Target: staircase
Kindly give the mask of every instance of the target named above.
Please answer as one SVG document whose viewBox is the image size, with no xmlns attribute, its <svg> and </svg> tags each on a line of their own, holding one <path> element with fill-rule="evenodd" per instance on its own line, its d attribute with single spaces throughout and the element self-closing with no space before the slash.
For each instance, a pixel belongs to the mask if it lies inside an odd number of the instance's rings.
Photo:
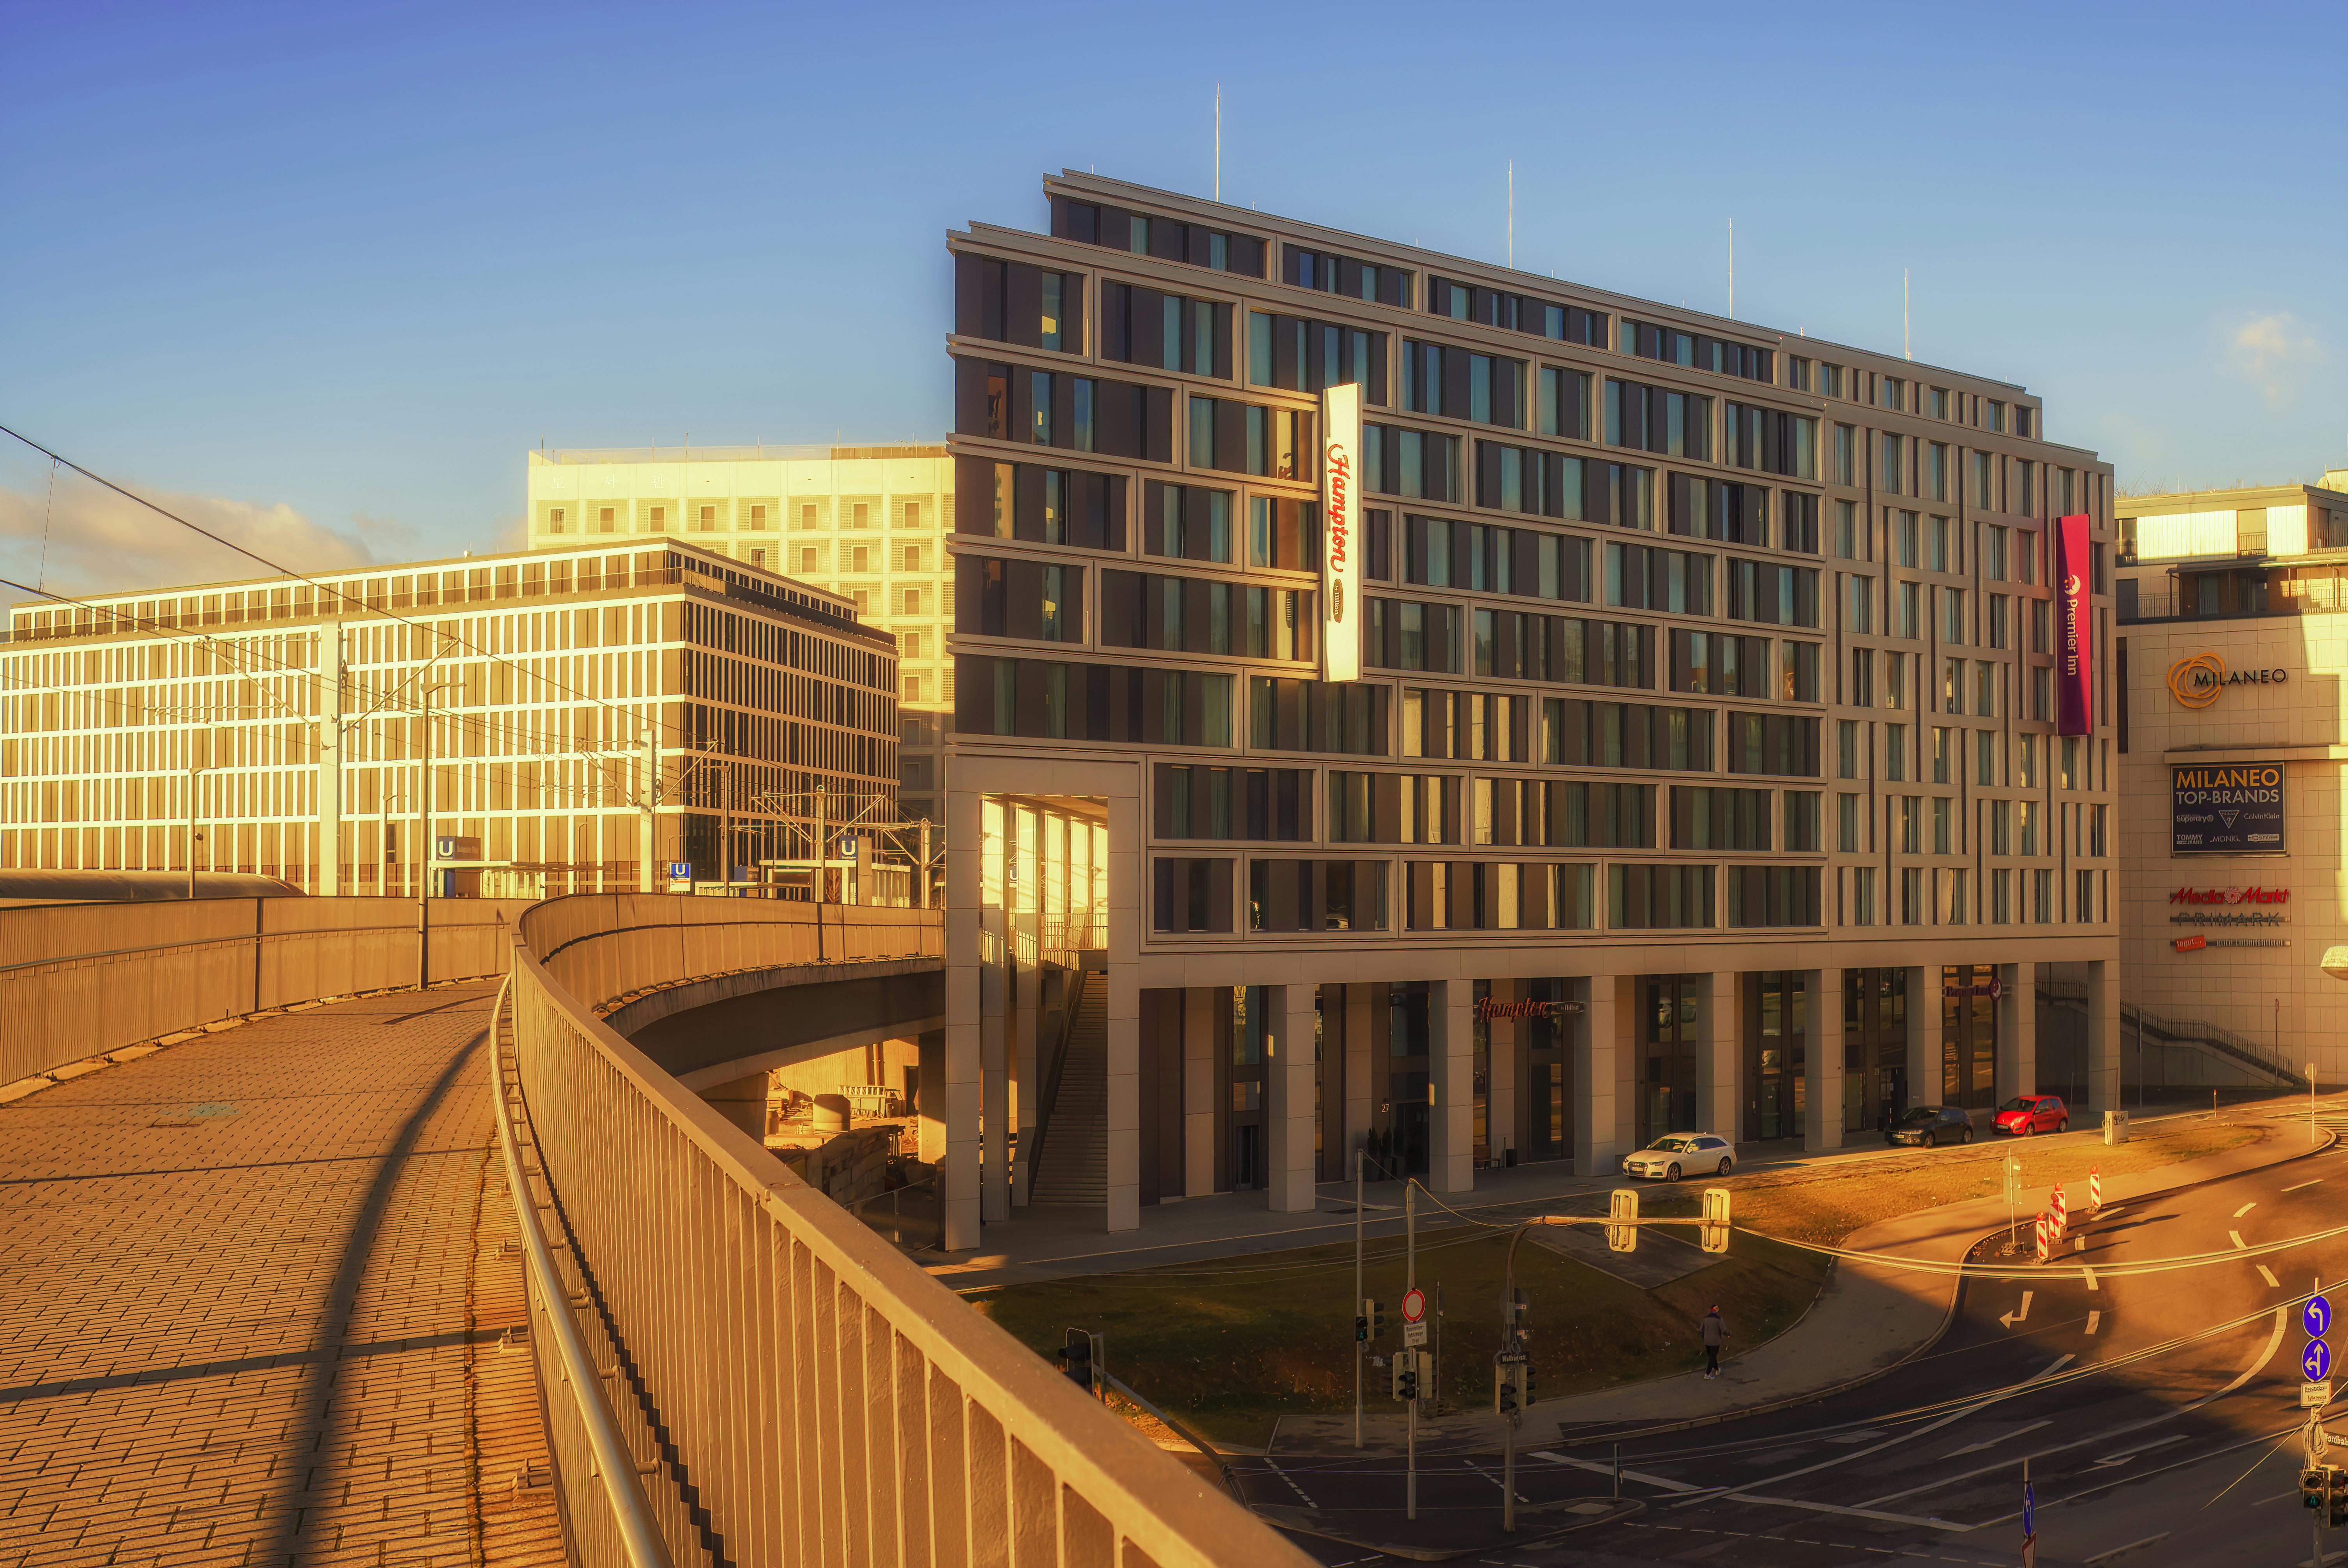
<svg viewBox="0 0 2348 1568">
<path fill-rule="evenodd" d="M 1029 1195 L 1030 1204 L 1106 1206 L 1106 976 L 1098 971 L 1076 971 L 1078 989 L 1066 1041 L 1038 1131 L 1038 1142 Z"/>
</svg>

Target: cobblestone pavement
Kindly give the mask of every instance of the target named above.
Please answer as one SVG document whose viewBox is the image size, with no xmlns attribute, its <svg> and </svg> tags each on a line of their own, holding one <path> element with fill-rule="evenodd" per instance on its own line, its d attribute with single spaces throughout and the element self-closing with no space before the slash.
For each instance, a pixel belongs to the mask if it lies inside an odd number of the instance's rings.
<svg viewBox="0 0 2348 1568">
<path fill-rule="evenodd" d="M 547 1461 L 529 1351 L 502 1336 L 525 1320 L 522 1273 L 487 1090 L 491 985 L 361 999 L 254 1022 L 76 1080 L 0 1110 L 0 1568 L 57 1564 L 530 1564 L 562 1559 L 551 1492 L 515 1481 Z"/>
</svg>

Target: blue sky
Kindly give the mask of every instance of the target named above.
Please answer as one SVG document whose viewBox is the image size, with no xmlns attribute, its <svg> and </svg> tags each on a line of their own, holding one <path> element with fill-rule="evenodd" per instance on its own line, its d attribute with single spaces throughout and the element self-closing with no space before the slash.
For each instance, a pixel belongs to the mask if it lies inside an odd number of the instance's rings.
<svg viewBox="0 0 2348 1568">
<path fill-rule="evenodd" d="M 1225 200 L 1497 261 L 1502 255 L 1506 162 L 1516 161 L 1519 265 L 1665 302 L 1726 308 L 1726 226 L 1735 220 L 1739 316 L 1896 352 L 1903 267 L 1913 274 L 1915 357 L 2021 381 L 2046 397 L 2052 437 L 2098 449 L 2138 486 L 2291 478 L 2348 461 L 2342 168 L 2348 109 L 2322 75 L 2348 33 L 2340 6 L 1148 6 L 19 5 L 0 67 L 0 422 L 307 565 L 491 548 L 512 537 L 529 446 L 885 438 L 936 434 L 947 419 L 945 229 L 973 220 L 1040 226 L 1039 174 L 1067 165 L 1202 195 L 1210 190 L 1212 91 L 1223 87 Z M 49 495 L 47 464 L 0 454 L 0 575 L 104 588 L 236 569 L 68 479 Z"/>
</svg>

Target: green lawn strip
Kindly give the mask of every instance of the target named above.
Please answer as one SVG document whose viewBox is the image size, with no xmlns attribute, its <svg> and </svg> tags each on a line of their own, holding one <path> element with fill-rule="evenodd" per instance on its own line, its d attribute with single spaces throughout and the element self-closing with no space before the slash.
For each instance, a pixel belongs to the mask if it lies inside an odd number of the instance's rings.
<svg viewBox="0 0 2348 1568">
<path fill-rule="evenodd" d="M 1346 1243 L 1131 1273 L 1004 1286 L 973 1297 L 980 1311 L 1047 1358 L 1071 1326 L 1104 1333 L 1109 1371 L 1212 1440 L 1260 1448 L 1280 1413 L 1349 1410 L 1353 1389 L 1353 1253 Z M 1766 1240 L 1740 1237 L 1729 1255 L 1652 1293 L 1527 1242 L 1518 1249 L 1518 1284 L 1531 1298 L 1529 1320 L 1542 1399 L 1687 1369 L 1702 1364 L 1695 1321 L 1708 1307 L 1720 1304 L 1746 1349 L 1787 1327 L 1812 1302 L 1825 1275 L 1822 1259 Z M 1433 1302 L 1438 1282 L 1443 1286 L 1443 1384 L 1455 1407 L 1489 1404 L 1507 1236 L 1484 1229 L 1458 1227 L 1420 1233 L 1417 1282 Z M 1388 1334 L 1371 1347 L 1381 1357 L 1399 1348 L 1406 1267 L 1399 1239 L 1369 1245 L 1365 1291 L 1386 1304 Z M 1365 1408 L 1372 1413 L 1396 1413 L 1383 1368 L 1365 1368 Z"/>
</svg>

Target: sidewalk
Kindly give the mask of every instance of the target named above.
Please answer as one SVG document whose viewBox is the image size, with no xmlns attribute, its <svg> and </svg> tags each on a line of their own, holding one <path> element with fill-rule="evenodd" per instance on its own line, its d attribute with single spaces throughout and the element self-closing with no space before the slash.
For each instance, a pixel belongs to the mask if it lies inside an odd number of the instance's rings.
<svg viewBox="0 0 2348 1568">
<path fill-rule="evenodd" d="M 932 1258 L 927 1271 L 957 1291 L 1147 1268 L 1352 1240 L 1354 1186 L 1346 1182 L 1320 1184 L 1315 1212 L 1272 1214 L 1262 1192 L 1230 1193 L 1151 1206 L 1140 1230 L 1111 1234 L 1102 1228 L 1102 1211 L 1096 1207 L 1040 1205 L 1014 1208 L 1010 1220 L 987 1224 L 981 1249 Z M 1444 1202 L 1483 1218 L 1509 1217 L 1482 1211 L 1558 1204 L 1574 1199 L 1596 1203 L 1624 1180 L 1618 1173 L 1577 1177 L 1560 1162 L 1477 1171 L 1474 1193 L 1447 1195 Z M 1738 1177 L 1916 1157 L 1915 1150 L 1889 1147 L 1870 1132 L 1846 1134 L 1857 1142 L 1840 1150 L 1811 1154 L 1792 1141 L 1739 1146 L 1735 1169 Z M 1403 1183 L 1388 1180 L 1365 1184 L 1364 1235 L 1370 1240 L 1398 1235 L 1404 1231 Z M 1417 1212 L 1422 1230 L 1459 1223 L 1422 1193 Z M 2137 1119 L 2137 1124 L 2208 1112 L 2188 1109 Z M 2257 1116 L 2264 1102 L 2227 1107 L 2230 1113 Z M 2069 1138 L 2099 1138 L 2101 1133 L 2081 1131 Z"/>
<path fill-rule="evenodd" d="M 1937 1344 L 1953 1318 L 1959 1280 L 1954 1276 L 1873 1264 L 1838 1262 L 1813 1307 L 1781 1335 L 1725 1360 L 1716 1380 L 1694 1372 L 1540 1403 L 1520 1430 L 1519 1443 L 1537 1445 L 1556 1431 L 1569 1443 L 1628 1433 L 1710 1424 L 1824 1398 L 1879 1376 Z M 1960 1261 L 1980 1237 L 2006 1225 L 2008 1206 L 1998 1197 L 1943 1204 L 1861 1228 L 1840 1244 L 1848 1249 L 1943 1262 Z M 2106 1182 L 2106 1205 L 2276 1164 L 2329 1149 L 2331 1143 L 2310 1145 L 2287 1125 L 2261 1143 Z M 1352 1448 L 1352 1414 L 1282 1416 L 1271 1445 L 1276 1454 Z M 1419 1443 L 1492 1445 L 1500 1441 L 1499 1419 L 1487 1409 L 1420 1421 Z M 1370 1419 L 1365 1434 L 1374 1451 L 1402 1451 L 1403 1418 L 1383 1414 Z M 2019 1207 L 2027 1215 L 2044 1204 L 2047 1189 L 2024 1189 Z"/>
</svg>

